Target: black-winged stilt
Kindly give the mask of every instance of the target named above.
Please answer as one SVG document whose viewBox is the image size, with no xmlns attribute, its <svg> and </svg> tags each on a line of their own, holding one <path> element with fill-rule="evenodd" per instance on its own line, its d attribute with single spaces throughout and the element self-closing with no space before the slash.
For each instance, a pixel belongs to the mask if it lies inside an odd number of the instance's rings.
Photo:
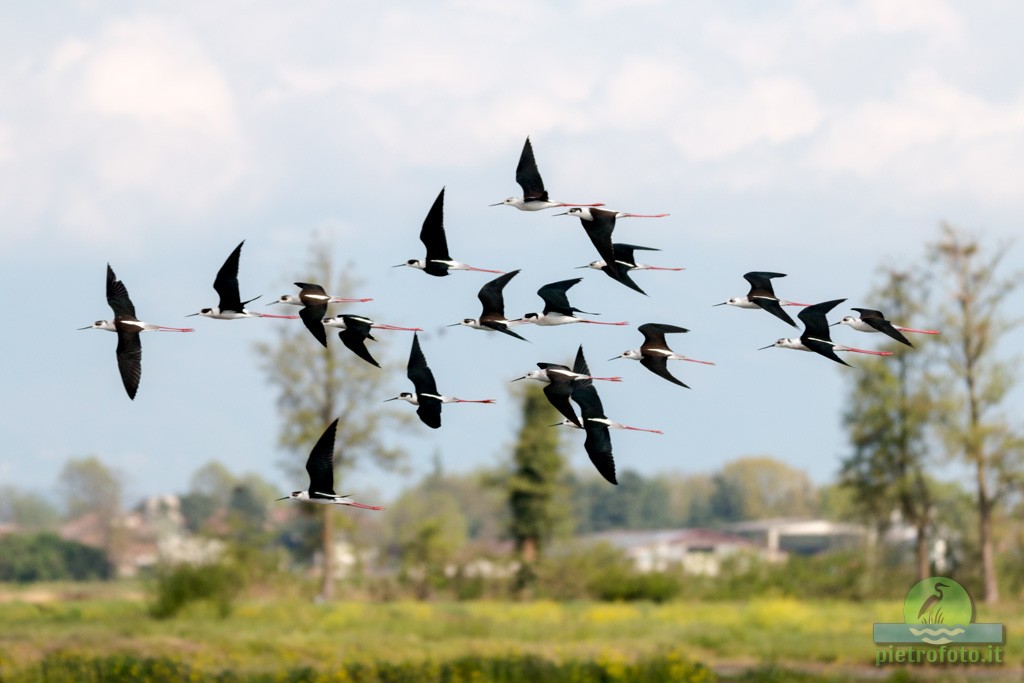
<svg viewBox="0 0 1024 683">
<path fill-rule="evenodd" d="M 476 403 L 493 404 L 495 399 L 469 400 L 438 394 L 436 384 L 432 373 L 422 352 L 418 339 L 418 334 L 414 333 L 414 337 L 407 367 L 407 377 L 414 384 L 415 393 L 403 392 L 397 396 L 384 401 L 403 400 L 417 407 L 417 414 L 422 422 L 435 430 L 441 426 L 441 406 L 445 403 Z"/>
<path fill-rule="evenodd" d="M 807 304 L 797 303 L 780 299 L 775 295 L 770 279 L 784 277 L 783 273 L 753 271 L 747 273 L 743 276 L 751 286 L 747 296 L 734 297 L 713 306 L 729 305 L 747 309 L 761 308 L 796 328 L 796 324 L 792 319 L 780 306 L 807 306 Z"/>
<path fill-rule="evenodd" d="M 625 321 L 617 322 L 609 322 L 595 321 L 576 317 L 574 313 L 584 313 L 590 315 L 598 315 L 581 310 L 570 305 L 567 296 L 567 290 L 580 282 L 583 278 L 576 278 L 543 285 L 537 292 L 544 302 L 543 314 L 538 314 L 534 312 L 524 314 L 520 321 L 524 323 L 530 323 L 541 326 L 552 326 L 579 323 L 622 326 L 629 323 Z"/>
<path fill-rule="evenodd" d="M 335 297 L 327 294 L 324 288 L 318 284 L 295 282 L 295 286 L 300 287 L 299 295 L 281 295 L 279 299 L 267 305 L 282 304 L 301 306 L 300 317 L 311 334 L 326 348 L 326 337 L 322 321 L 327 314 L 328 305 L 332 303 L 359 303 L 372 301 L 372 298 L 351 298 Z"/>
<path fill-rule="evenodd" d="M 344 505 L 371 510 L 383 510 L 383 507 L 364 504 L 350 499 L 348 495 L 339 495 L 334 493 L 334 472 L 333 459 L 335 438 L 338 420 L 335 419 L 322 434 L 308 456 L 306 468 L 310 480 L 307 490 L 293 492 L 289 495 L 275 500 L 284 500 L 293 499 L 312 504 Z"/>
<path fill-rule="evenodd" d="M 117 333 L 116 357 L 122 382 L 129 397 L 133 400 L 136 394 L 141 377 L 141 364 L 142 350 L 139 334 L 148 331 L 194 332 L 194 328 L 177 328 L 156 325 L 137 320 L 135 309 L 125 286 L 115 275 L 110 265 L 107 263 L 106 284 L 106 298 L 114 314 L 113 320 L 100 320 L 80 329 L 100 329 Z"/>
<path fill-rule="evenodd" d="M 613 279 L 642 294 L 646 294 L 632 279 L 629 275 L 629 271 L 638 270 L 681 271 L 686 268 L 678 268 L 654 266 L 637 262 L 634 255 L 636 250 L 655 251 L 660 251 L 660 249 L 644 246 L 621 243 L 613 243 L 613 253 L 618 275 L 612 271 L 604 260 L 598 260 L 576 268 L 589 268 L 600 270 Z"/>
<path fill-rule="evenodd" d="M 485 284 L 478 292 L 478 298 L 482 305 L 482 311 L 479 318 L 466 318 L 448 327 L 463 326 L 478 330 L 497 331 L 528 342 L 524 337 L 514 332 L 510 328 L 521 321 L 507 319 L 504 312 L 503 289 L 508 282 L 521 271 L 517 270 L 506 273 Z"/>
<path fill-rule="evenodd" d="M 846 299 L 836 299 L 807 306 L 797 315 L 804 325 L 804 333 L 798 338 L 781 338 L 773 343 L 758 350 L 762 350 L 775 347 L 814 352 L 841 364 L 849 366 L 846 362 L 837 356 L 835 352 L 852 352 L 883 356 L 891 356 L 893 352 L 866 350 L 837 344 L 831 340 L 826 316 L 827 312 Z"/>
<path fill-rule="evenodd" d="M 683 387 L 690 388 L 671 374 L 667 367 L 667 360 L 681 360 L 714 366 L 714 362 L 698 360 L 673 352 L 666 343 L 665 333 L 687 333 L 688 329 L 669 324 L 653 323 L 646 323 L 638 327 L 638 331 L 644 336 L 644 342 L 640 348 L 628 350 L 610 360 L 621 358 L 639 360 L 643 366 L 655 374 L 673 383 Z"/>
<path fill-rule="evenodd" d="M 612 484 L 617 484 L 611 441 L 609 433 L 610 428 L 663 434 L 660 430 L 638 428 L 611 421 L 605 416 L 602 403 L 591 379 L 587 378 L 590 371 L 583 354 L 582 344 L 577 353 L 572 372 L 584 375 L 584 379 L 574 382 L 572 386 L 571 399 L 579 406 L 584 430 L 586 435 L 584 447 L 591 461 L 602 476 Z M 566 425 L 576 428 L 580 427 L 567 420 L 552 426 Z"/>
<path fill-rule="evenodd" d="M 574 207 L 565 212 L 553 214 L 557 216 L 567 215 L 579 218 L 588 236 L 601 257 L 607 265 L 613 276 L 617 278 L 621 270 L 616 262 L 612 240 L 612 236 L 617 218 L 630 217 L 640 217 L 659 218 L 669 214 L 637 214 L 598 208 L 582 207 Z"/>
<path fill-rule="evenodd" d="M 409 328 L 379 324 L 368 318 L 361 316 L 349 314 L 339 314 L 332 318 L 323 318 L 320 323 L 322 331 L 325 326 L 340 329 L 339 337 L 344 345 L 362 359 L 376 367 L 380 367 L 379 363 L 371 356 L 365 345 L 365 339 L 377 340 L 370 333 L 371 328 L 390 330 L 414 331 L 422 331 L 421 328 Z"/>
<path fill-rule="evenodd" d="M 531 371 L 524 375 L 513 380 L 533 379 L 544 383 L 543 391 L 549 402 L 570 422 L 577 427 L 582 427 L 569 401 L 573 386 L 577 381 L 586 380 L 601 380 L 617 382 L 621 382 L 621 377 L 595 377 L 573 371 L 564 365 L 538 362 L 536 366 L 540 369 Z"/>
<path fill-rule="evenodd" d="M 503 271 L 478 268 L 453 260 L 449 253 L 443 219 L 443 209 L 445 190 L 443 187 L 430 209 L 421 227 L 420 238 L 426 249 L 425 259 L 410 259 L 393 267 L 407 266 L 421 270 L 432 276 L 447 276 L 451 270 L 462 270 L 492 273 L 502 273 Z"/>
<path fill-rule="evenodd" d="M 883 333 L 895 340 L 912 347 L 914 346 L 902 333 L 916 333 L 934 335 L 940 332 L 936 330 L 909 328 L 895 325 L 885 318 L 884 314 L 878 310 L 862 308 L 851 308 L 859 313 L 861 317 L 845 316 L 838 322 L 831 325 L 846 325 L 857 331 L 869 333 Z"/>
<path fill-rule="evenodd" d="M 538 169 L 530 139 L 527 136 L 516 170 L 516 181 L 523 190 L 523 198 L 512 197 L 489 206 L 509 205 L 524 211 L 534 211 L 556 207 L 580 206 L 599 207 L 604 205 L 600 203 L 590 204 L 569 204 L 550 200 L 546 191 Z"/>
<path fill-rule="evenodd" d="M 189 317 L 198 315 L 215 319 L 226 320 L 259 317 L 295 319 L 300 316 L 284 316 L 267 314 L 246 310 L 245 305 L 259 298 L 259 296 L 241 302 L 238 277 L 240 254 L 244 240 L 231 252 L 219 270 L 213 283 L 213 287 L 219 296 L 218 306 L 214 308 L 203 308 L 197 313 L 189 314 Z"/>
</svg>

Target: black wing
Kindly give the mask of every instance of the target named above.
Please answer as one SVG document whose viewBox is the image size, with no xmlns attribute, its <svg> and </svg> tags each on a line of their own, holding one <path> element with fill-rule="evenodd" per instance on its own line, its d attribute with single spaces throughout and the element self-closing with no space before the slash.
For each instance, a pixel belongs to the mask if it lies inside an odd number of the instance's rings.
<svg viewBox="0 0 1024 683">
<path fill-rule="evenodd" d="M 443 219 L 443 210 L 445 190 L 443 187 L 432 205 L 421 227 L 420 239 L 426 248 L 426 257 L 427 269 L 440 267 L 444 268 L 445 275 L 448 267 L 443 264 L 432 263 L 433 260 L 451 260 L 449 253 Z"/>
<path fill-rule="evenodd" d="M 777 298 L 774 297 L 768 298 L 763 295 L 758 295 L 748 295 L 749 301 L 794 327 L 798 327 L 789 315 L 783 309 Z"/>
<path fill-rule="evenodd" d="M 570 305 L 566 294 L 567 290 L 580 282 L 583 278 L 576 278 L 547 284 L 540 288 L 537 293 L 545 302 L 543 313 L 555 312 L 563 315 L 570 316 L 575 312 L 586 313 L 592 315 L 596 314 L 583 311 Z"/>
<path fill-rule="evenodd" d="M 543 391 L 550 404 L 562 415 L 572 423 L 578 427 L 583 426 L 572 407 L 569 400 L 572 390 L 573 380 L 565 378 L 552 379 L 550 375 L 551 381 L 543 387 Z"/>
<path fill-rule="evenodd" d="M 333 483 L 334 477 L 333 459 L 335 438 L 338 420 L 336 418 L 322 434 L 310 453 L 306 463 L 306 469 L 310 479 L 308 492 L 311 497 L 326 497 L 318 494 L 334 495 Z"/>
<path fill-rule="evenodd" d="M 644 337 L 644 342 L 640 349 L 657 348 L 668 348 L 665 336 L 666 333 L 687 333 L 688 329 L 673 325 L 656 323 L 647 323 L 640 325 L 637 329 Z"/>
<path fill-rule="evenodd" d="M 231 253 L 217 273 L 213 286 L 219 297 L 219 307 L 221 311 L 232 311 L 241 312 L 243 304 L 240 299 L 238 276 L 240 253 L 245 240 L 243 240 Z"/>
<path fill-rule="evenodd" d="M 578 405 L 584 421 L 590 418 L 605 418 L 602 403 L 592 380 L 589 378 L 576 380 L 573 384 L 571 397 Z M 584 357 L 581 344 L 578 350 L 572 371 L 584 375 L 590 375 L 589 367 Z"/>
<path fill-rule="evenodd" d="M 440 400 L 430 397 L 419 395 L 418 398 L 419 403 L 416 412 L 421 421 L 429 427 L 435 429 L 441 428 L 441 408 L 442 404 Z"/>
<path fill-rule="evenodd" d="M 628 273 L 630 268 L 620 263 L 617 266 L 617 270 L 613 271 L 606 265 L 601 270 L 608 276 L 626 286 L 646 296 L 646 294 L 632 279 Z"/>
<path fill-rule="evenodd" d="M 492 330 L 500 332 L 524 341 L 530 341 L 511 330 L 505 321 L 481 319 L 480 324 Z"/>
<path fill-rule="evenodd" d="M 660 251 L 660 249 L 636 245 L 621 243 L 615 243 L 613 246 L 614 257 L 620 268 L 625 264 L 636 265 L 634 250 Z"/>
<path fill-rule="evenodd" d="M 415 332 L 407 368 L 407 377 L 413 384 L 417 394 L 438 394 L 434 377 L 422 352 L 418 339 L 418 335 Z M 440 404 L 438 404 L 438 414 L 440 411 Z"/>
<path fill-rule="evenodd" d="M 135 398 L 141 377 L 141 367 L 142 349 L 139 334 L 135 332 L 126 332 L 117 331 L 118 341 L 116 352 L 118 367 L 125 390 L 131 399 Z"/>
<path fill-rule="evenodd" d="M 807 339 L 801 338 L 801 342 L 812 351 L 843 365 L 850 366 L 835 353 L 834 346 L 831 342 L 817 339 Z"/>
<path fill-rule="evenodd" d="M 529 136 L 525 142 L 516 170 L 516 181 L 523 190 L 523 200 L 528 201 L 534 200 L 541 201 L 548 201 L 548 195 L 544 187 L 535 159 Z"/>
<path fill-rule="evenodd" d="M 585 220 L 581 218 L 581 222 L 591 241 L 613 276 L 617 278 L 620 271 L 615 258 L 612 237 L 616 221 L 615 212 L 593 208 L 589 210 L 592 220 Z"/>
<path fill-rule="evenodd" d="M 364 323 L 361 325 L 349 321 L 346 315 L 342 317 L 346 319 L 346 329 L 339 332 L 339 337 L 344 345 L 362 359 L 367 362 L 379 368 L 379 364 L 371 355 L 365 345 L 365 339 L 373 339 L 369 332 L 370 328 L 370 324 Z"/>
<path fill-rule="evenodd" d="M 326 331 L 322 321 L 326 317 L 328 307 L 326 303 L 324 304 L 310 305 L 305 305 L 299 312 L 301 318 L 306 327 L 315 338 L 326 348 L 327 344 L 326 337 Z"/>
<path fill-rule="evenodd" d="M 846 298 L 821 302 L 804 308 L 798 315 L 799 319 L 803 322 L 805 329 L 801 337 L 802 343 L 810 348 L 806 341 L 809 339 L 827 342 L 831 341 L 826 314 Z"/>
<path fill-rule="evenodd" d="M 748 298 L 753 295 L 758 294 L 775 297 L 772 284 L 770 280 L 774 278 L 785 277 L 787 274 L 772 272 L 753 271 L 747 273 L 743 276 L 751 286 L 750 292 Z"/>
<path fill-rule="evenodd" d="M 906 337 L 887 320 L 881 312 L 873 309 L 855 308 L 851 309 L 860 313 L 861 321 L 867 324 L 876 330 L 887 335 L 891 338 L 912 347 L 914 346 Z"/>
<path fill-rule="evenodd" d="M 587 421 L 584 428 L 586 433 L 584 447 L 591 461 L 602 476 L 612 484 L 617 485 L 617 481 L 611 441 L 608 427 L 604 424 Z"/>
<path fill-rule="evenodd" d="M 489 314 L 496 314 L 501 317 L 504 317 L 504 304 L 502 291 L 504 287 L 520 270 L 517 269 L 502 275 L 487 283 L 479 290 L 478 298 L 482 305 L 482 310 L 481 319 Z"/>
<path fill-rule="evenodd" d="M 643 356 L 640 361 L 642 365 L 655 374 L 675 384 L 686 388 L 690 387 L 676 378 L 669 372 L 667 365 L 667 359 L 663 356 Z"/>
<path fill-rule="evenodd" d="M 111 267 L 108 262 L 107 268 L 106 283 L 106 293 L 107 301 L 114 313 L 115 317 L 120 316 L 125 316 L 135 319 L 135 309 L 125 286 L 115 275 Z"/>
</svg>

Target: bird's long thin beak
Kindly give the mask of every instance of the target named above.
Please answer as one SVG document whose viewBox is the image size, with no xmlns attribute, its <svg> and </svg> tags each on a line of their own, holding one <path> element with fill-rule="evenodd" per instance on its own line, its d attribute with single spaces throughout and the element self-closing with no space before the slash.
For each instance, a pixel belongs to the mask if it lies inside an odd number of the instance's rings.
<svg viewBox="0 0 1024 683">
<path fill-rule="evenodd" d="M 756 349 L 758 350 L 763 350 L 767 349 L 772 348 L 776 345 L 772 344 L 767 346 Z"/>
<path fill-rule="evenodd" d="M 460 326 L 462 324 L 460 323 L 454 323 L 456 324 L 450 324 L 446 326 L 448 327 Z"/>
<path fill-rule="evenodd" d="M 391 267 L 400 267 L 408 265 L 405 263 L 400 263 L 402 264 L 397 264 Z"/>
<path fill-rule="evenodd" d="M 711 307 L 721 306 L 722 305 L 726 305 L 727 302 L 722 302 L 720 303 L 715 304 Z"/>
<path fill-rule="evenodd" d="M 184 317 L 192 317 L 200 315 L 199 313 L 194 313 L 190 314 L 188 314 Z"/>
<path fill-rule="evenodd" d="M 389 402 L 394 400 L 398 400 L 399 397 L 394 397 L 392 398 L 386 399 L 386 400 L 382 402 Z"/>
<path fill-rule="evenodd" d="M 574 269 L 585 269 L 590 267 L 589 265 L 586 265 L 582 266 L 574 267 Z"/>
<path fill-rule="evenodd" d="M 77 328 L 77 330 L 82 330 L 91 329 L 92 326 L 85 326 L 87 327 Z"/>
<path fill-rule="evenodd" d="M 274 501 L 275 502 L 289 499 L 289 496 L 284 496 L 286 497 L 279 498 Z"/>
<path fill-rule="evenodd" d="M 279 301 L 271 301 L 273 302 L 269 302 L 266 306 L 273 305 L 280 303 Z"/>
<path fill-rule="evenodd" d="M 568 215 L 568 212 L 563 212 L 559 213 L 553 214 L 551 215 L 554 216 Z"/>
<path fill-rule="evenodd" d="M 621 356 L 617 356 L 607 360 L 615 360 L 621 358 Z"/>
<path fill-rule="evenodd" d="M 527 379 L 527 376 L 524 376 L 516 378 L 512 380 L 511 381 L 513 382 L 525 379 Z"/>
<path fill-rule="evenodd" d="M 842 324 L 840 323 L 842 322 L 837 322 L 829 325 L 829 327 L 833 327 L 834 326 Z"/>
<path fill-rule="evenodd" d="M 503 205 L 505 203 L 503 202 L 498 202 L 498 203 L 487 205 L 492 207 L 495 206 Z"/>
</svg>

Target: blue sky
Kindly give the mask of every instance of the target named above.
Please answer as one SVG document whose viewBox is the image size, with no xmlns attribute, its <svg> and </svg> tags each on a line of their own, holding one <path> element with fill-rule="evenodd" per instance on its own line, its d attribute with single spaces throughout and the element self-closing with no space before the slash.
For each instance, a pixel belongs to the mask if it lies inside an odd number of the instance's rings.
<svg viewBox="0 0 1024 683">
<path fill-rule="evenodd" d="M 507 386 L 539 361 L 563 362 L 583 343 L 594 373 L 623 375 L 625 383 L 600 388 L 610 418 L 667 431 L 665 435 L 613 434 L 619 466 L 646 473 L 709 471 L 737 456 L 768 453 L 827 481 L 847 448 L 839 417 L 854 370 L 785 350 L 755 351 L 791 330 L 767 314 L 710 305 L 746 291 L 743 272 L 768 269 L 789 274 L 776 285 L 780 296 L 804 302 L 849 297 L 849 306 L 865 306 L 878 266 L 918 263 L 942 220 L 975 232 L 993 247 L 1020 234 L 1024 215 L 1024 77 L 1018 67 L 1024 6 L 1013 2 L 816 1 L 731 3 L 583 0 L 576 2 L 333 3 L 192 2 L 24 4 L 8 11 L 0 31 L 0 277 L 12 303 L 0 342 L 4 412 L 0 481 L 46 493 L 66 458 L 96 454 L 124 475 L 129 497 L 184 488 L 192 471 L 211 459 L 293 486 L 282 475 L 276 439 L 280 419 L 251 347 L 285 320 L 216 321 L 182 316 L 215 303 L 212 277 L 234 245 L 245 238 L 240 275 L 243 296 L 291 293 L 314 234 L 328 238 L 335 259 L 350 264 L 373 302 L 354 309 L 388 323 L 424 326 L 423 348 L 444 393 L 500 399 L 498 406 L 451 406 L 437 433 L 416 424 L 394 437 L 409 451 L 407 474 L 360 468 L 343 488 L 387 499 L 429 467 L 434 452 L 453 471 L 496 462 L 514 438 L 518 415 Z M 476 292 L 489 276 L 463 272 L 438 280 L 390 265 L 421 255 L 419 225 L 441 186 L 447 187 L 446 220 L 453 257 L 478 266 L 523 270 L 505 290 L 509 314 L 537 310 L 536 290 L 547 282 L 583 275 L 573 303 L 632 327 L 521 328 L 532 344 L 444 325 L 478 313 Z M 597 272 L 571 270 L 596 258 L 577 220 L 487 205 L 519 192 L 513 170 L 527 134 L 552 197 L 638 212 L 670 212 L 668 219 L 619 221 L 616 239 L 661 248 L 646 260 L 688 270 L 635 275 L 651 297 L 640 297 Z M 136 402 L 128 401 L 117 377 L 113 335 L 74 329 L 110 315 L 102 294 L 107 261 L 127 285 L 142 319 L 166 325 L 195 324 L 196 335 L 146 335 L 143 381 Z M 692 390 L 671 386 L 630 361 L 604 361 L 639 342 L 636 325 L 655 320 L 691 329 L 671 340 L 677 351 L 718 364 L 672 366 Z M 409 339 L 394 332 L 374 352 L 405 364 Z M 878 340 L 843 328 L 836 340 L 872 347 Z M 390 376 L 381 400 L 409 388 L 403 372 Z M 589 466 L 579 440 L 569 441 L 573 465 Z M 1007 272 L 1022 264 L 1019 244 L 1006 259 Z M 1002 347 L 1006 354 L 1021 346 L 1019 333 Z"/>
</svg>

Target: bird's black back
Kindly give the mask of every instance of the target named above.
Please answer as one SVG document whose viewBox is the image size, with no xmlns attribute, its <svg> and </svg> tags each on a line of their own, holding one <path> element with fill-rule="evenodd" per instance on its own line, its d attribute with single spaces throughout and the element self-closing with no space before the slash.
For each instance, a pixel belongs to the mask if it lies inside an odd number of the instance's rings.
<svg viewBox="0 0 1024 683">
<path fill-rule="evenodd" d="M 774 278 L 785 277 L 787 274 L 773 272 L 755 271 L 747 273 L 743 276 L 751 286 L 748 295 L 748 299 L 757 296 L 765 296 L 775 298 L 773 287 L 770 280 Z"/>
<path fill-rule="evenodd" d="M 310 479 L 308 492 L 311 498 L 322 498 L 334 495 L 333 481 L 334 477 L 334 468 L 333 464 L 334 446 L 338 419 L 335 419 L 322 434 L 310 453 L 306 463 L 306 470 L 309 475 Z"/>
<path fill-rule="evenodd" d="M 136 315 L 134 306 L 130 298 L 125 286 L 115 275 L 111 267 L 108 262 L 107 268 L 106 281 L 106 295 L 107 301 L 113 312 L 116 317 L 126 317 L 134 320 Z"/>
<path fill-rule="evenodd" d="M 602 404 L 595 386 L 593 380 L 588 378 L 576 380 L 573 384 L 571 398 L 579 406 L 581 415 L 584 421 L 590 418 L 605 418 Z M 582 344 L 578 350 L 572 371 L 582 375 L 590 375 L 590 370 L 583 354 Z"/>
<path fill-rule="evenodd" d="M 219 270 L 212 286 L 219 295 L 219 310 L 224 311 L 231 311 L 242 312 L 243 304 L 240 299 L 238 276 L 240 254 L 244 241 L 243 239 L 231 253 Z"/>
<path fill-rule="evenodd" d="M 629 264 L 634 267 L 636 264 L 634 253 L 637 250 L 660 251 L 660 249 L 623 243 L 613 243 L 613 251 L 615 259 L 618 264 L 620 270 L 627 268 L 623 263 Z"/>
<path fill-rule="evenodd" d="M 426 264 L 425 270 L 428 274 L 436 276 L 444 276 L 448 274 L 448 265 L 432 262 L 436 259 L 443 260 L 451 260 L 446 239 L 443 217 L 443 212 L 445 188 L 442 188 L 423 221 L 419 238 L 426 248 L 426 254 L 425 258 Z"/>
<path fill-rule="evenodd" d="M 548 195 L 544 187 L 535 159 L 530 138 L 526 138 L 516 170 L 516 181 L 523 190 L 523 200 L 528 201 L 534 200 L 541 201 L 548 201 Z"/>
<path fill-rule="evenodd" d="M 891 338 L 913 348 L 913 344 L 888 320 L 887 320 L 881 312 L 873 309 L 855 308 L 851 308 L 860 314 L 861 321 L 878 331 L 885 334 Z"/>
<path fill-rule="evenodd" d="M 804 345 L 810 347 L 806 342 L 810 339 L 818 340 L 827 342 L 831 341 L 826 314 L 846 298 L 821 302 L 804 308 L 798 315 L 799 319 L 803 322 L 805 329 L 800 339 Z"/>
<path fill-rule="evenodd" d="M 616 221 L 616 215 L 613 211 L 594 208 L 590 208 L 591 221 L 580 218 L 582 225 L 591 241 L 613 276 L 617 278 L 621 270 L 616 262 L 612 237 Z"/>
</svg>

